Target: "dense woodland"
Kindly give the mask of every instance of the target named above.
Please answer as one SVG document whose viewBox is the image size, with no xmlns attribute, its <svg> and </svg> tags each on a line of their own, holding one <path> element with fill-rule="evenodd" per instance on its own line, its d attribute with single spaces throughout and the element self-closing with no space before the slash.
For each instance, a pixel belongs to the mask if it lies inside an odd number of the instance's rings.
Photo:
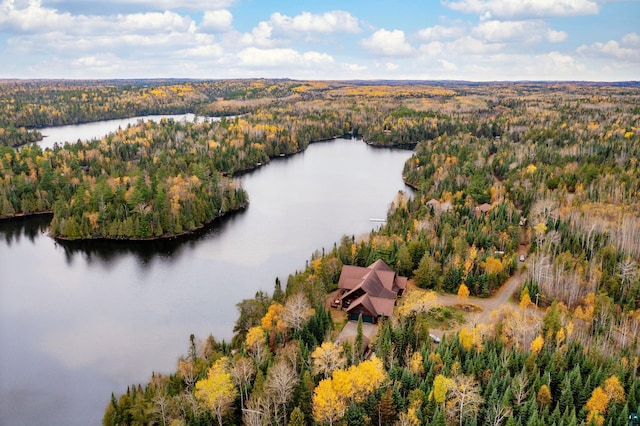
<svg viewBox="0 0 640 426">
<path fill-rule="evenodd" d="M 166 375 L 155 374 L 147 385 L 134 385 L 107 404 L 103 424 L 364 424 L 619 425 L 640 408 L 637 335 L 640 324 L 640 167 L 640 89 L 632 84 L 459 84 L 306 82 L 251 80 L 222 82 L 78 83 L 71 101 L 72 84 L 16 82 L 4 88 L 3 105 L 8 112 L 11 97 L 26 99 L 8 117 L 9 125 L 34 127 L 52 122 L 17 121 L 17 111 L 27 111 L 30 97 L 41 96 L 66 120 L 73 116 L 71 103 L 100 91 L 109 102 L 104 118 L 168 110 L 125 110 L 125 99 L 155 99 L 152 90 L 166 93 L 166 105 L 182 105 L 171 112 L 195 111 L 203 115 L 242 115 L 217 121 L 147 123 L 123 129 L 100 140 L 43 151 L 36 146 L 0 149 L 0 217 L 53 211 L 51 234 L 66 238 L 145 238 L 185 232 L 247 202 L 247 196 L 232 178 L 235 173 L 267 163 L 271 157 L 298 152 L 315 140 L 352 133 L 375 145 L 415 145 L 415 155 L 406 163 L 403 175 L 416 192 L 412 198 L 400 193 L 390 207 L 385 226 L 364 236 L 345 236 L 330 250 L 314 253 L 306 266 L 272 291 L 238 303 L 239 314 L 232 342 L 218 342 L 212 336 L 201 342 L 192 335 L 187 355 L 180 357 L 176 372 Z M 325 310 L 327 295 L 334 290 L 343 264 L 366 265 L 380 258 L 416 284 L 370 344 L 375 356 L 365 359 L 362 335 L 353 342 L 332 343 L 343 324 L 339 315 Z M 467 324 L 435 346 L 429 337 L 429 328 L 443 326 L 452 309 L 438 306 L 432 290 L 456 293 L 463 285 L 473 296 L 490 296 L 518 269 L 517 248 L 528 247 L 527 261 L 519 266 L 526 277 L 518 304 L 494 311 L 488 324 Z"/>
</svg>

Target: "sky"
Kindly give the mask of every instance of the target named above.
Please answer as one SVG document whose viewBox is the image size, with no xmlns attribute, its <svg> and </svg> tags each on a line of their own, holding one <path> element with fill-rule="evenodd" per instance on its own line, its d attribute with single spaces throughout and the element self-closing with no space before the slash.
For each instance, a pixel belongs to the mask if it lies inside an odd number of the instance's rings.
<svg viewBox="0 0 640 426">
<path fill-rule="evenodd" d="M 568 80 L 611 81 L 640 80 L 640 0 L 353 0 L 109 0 L 0 0 L 0 78 L 56 78 L 79 79 L 134 78 L 281 78 L 327 80 L 382 79 L 498 81 L 503 80 Z"/>
</svg>

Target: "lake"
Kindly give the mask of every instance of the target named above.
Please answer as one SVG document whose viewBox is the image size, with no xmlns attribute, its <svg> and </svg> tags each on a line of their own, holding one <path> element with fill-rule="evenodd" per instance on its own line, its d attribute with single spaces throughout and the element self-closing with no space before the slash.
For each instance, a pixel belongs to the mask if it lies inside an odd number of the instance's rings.
<svg viewBox="0 0 640 426">
<path fill-rule="evenodd" d="M 141 121 L 146 121 L 151 120 L 158 121 L 162 118 L 173 119 L 177 121 L 185 120 L 193 122 L 196 117 L 192 112 L 187 114 L 167 115 L 156 115 L 144 116 L 122 119 L 107 120 L 75 125 L 40 128 L 38 130 L 43 136 L 43 140 L 37 143 L 43 148 L 53 148 L 55 143 L 74 142 L 88 140 L 95 138 L 99 138 L 111 132 L 116 131 L 119 127 L 125 128 L 130 124 L 135 124 Z M 219 117 L 209 117 L 208 120 L 219 120 Z M 204 117 L 197 117 L 197 119 L 201 121 L 205 119 Z"/>
<path fill-rule="evenodd" d="M 0 417 L 0 425 L 99 425 L 112 392 L 119 395 L 131 384 L 148 381 L 153 371 L 168 373 L 175 370 L 178 356 L 186 353 L 191 332 L 203 339 L 211 333 L 219 340 L 230 340 L 237 315 L 236 303 L 255 294 L 260 289 L 271 292 L 277 276 L 285 283 L 288 275 L 303 268 L 314 250 L 329 248 L 345 234 L 358 236 L 380 225 L 370 218 L 382 218 L 399 190 L 409 191 L 400 177 L 403 166 L 412 151 L 374 148 L 358 140 L 341 139 L 313 144 L 303 153 L 278 159 L 240 178 L 251 199 L 249 209 L 222 219 L 197 235 L 173 241 L 120 244 L 59 244 L 46 235 L 48 216 L 0 222 Z M 78 140 L 75 132 L 67 139 Z"/>
</svg>

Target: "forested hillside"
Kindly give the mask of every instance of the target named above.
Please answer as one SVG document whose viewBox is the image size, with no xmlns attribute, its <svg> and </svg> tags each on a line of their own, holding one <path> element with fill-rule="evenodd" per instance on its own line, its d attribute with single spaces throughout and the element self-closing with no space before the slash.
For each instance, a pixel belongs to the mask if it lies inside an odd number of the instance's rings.
<svg viewBox="0 0 640 426">
<path fill-rule="evenodd" d="M 284 292 L 277 281 L 273 295 L 261 293 L 238 304 L 239 315 L 232 343 L 217 343 L 213 337 L 192 346 L 173 375 L 156 375 L 145 388 L 134 386 L 107 406 L 104 424 L 135 424 L 146 421 L 181 424 L 360 424 L 620 425 L 639 409 L 637 332 L 639 327 L 638 204 L 640 187 L 637 89 L 605 86 L 508 85 L 435 87 L 367 85 L 322 89 L 330 104 L 313 101 L 285 105 L 286 110 L 306 110 L 308 118 L 341 117 L 344 130 L 361 135 L 369 142 L 385 145 L 417 143 L 414 156 L 405 164 L 404 179 L 418 191 L 411 199 L 400 193 L 390 208 L 386 223 L 380 230 L 358 238 L 346 236 L 328 252 L 314 254 L 305 271 L 290 276 Z M 384 322 L 370 346 L 375 356 L 364 362 L 362 337 L 338 345 L 333 342 L 343 322 L 335 311 L 330 318 L 325 308 L 328 294 L 335 289 L 342 264 L 365 266 L 381 258 L 420 287 L 408 293 L 393 318 Z M 428 331 L 452 324 L 453 309 L 440 306 L 431 290 L 457 292 L 463 285 L 473 296 L 491 296 L 519 267 L 526 278 L 515 306 L 506 305 L 491 314 L 487 323 L 474 324 L 474 313 L 467 313 L 466 324 L 435 345 Z M 528 250 L 526 262 L 517 262 L 522 249 Z M 308 83 L 297 90 L 312 91 L 316 83 Z"/>
<path fill-rule="evenodd" d="M 167 99 L 158 105 L 210 115 L 244 114 L 219 121 L 147 123 L 121 130 L 100 140 L 43 151 L 39 147 L 0 148 L 0 215 L 4 217 L 52 211 L 51 233 L 64 238 L 146 238 L 171 235 L 195 228 L 247 202 L 247 196 L 232 178 L 235 173 L 268 163 L 269 158 L 298 152 L 314 141 L 351 133 L 375 145 L 415 145 L 415 154 L 405 165 L 403 177 L 416 191 L 414 196 L 397 195 L 381 228 L 363 236 L 345 236 L 330 249 L 313 254 L 305 268 L 272 291 L 238 303 L 239 314 L 232 342 L 191 339 L 187 355 L 180 358 L 174 374 L 155 374 L 147 385 L 134 385 L 107 404 L 103 424 L 364 424 L 619 425 L 640 408 L 638 383 L 640 308 L 640 151 L 640 91 L 635 85 L 523 83 L 486 84 L 358 83 L 249 80 L 222 82 L 161 82 L 124 89 L 124 83 L 115 86 L 107 117 L 166 111 L 126 109 L 128 96 Z M 371 342 L 372 357 L 364 357 L 365 340 L 360 333 L 354 342 L 334 343 L 345 317 L 325 307 L 344 264 L 367 266 L 380 258 L 415 284 Z M 515 300 L 492 313 L 486 323 L 476 323 L 474 313 L 438 305 L 435 291 L 455 293 L 465 287 L 472 296 L 489 297 L 513 275 L 525 276 Z M 68 103 L 51 94 L 52 109 L 63 111 L 70 104 L 98 89 L 86 83 Z M 433 343 L 429 331 L 454 326 L 440 344 Z M 44 125 L 13 120 L 23 104 L 5 116 L 12 127 Z M 466 316 L 460 326 L 449 320 L 452 315 Z M 27 84 L 21 83 L 11 90 L 26 90 Z M 525 262 L 517 260 L 526 251 Z"/>
</svg>

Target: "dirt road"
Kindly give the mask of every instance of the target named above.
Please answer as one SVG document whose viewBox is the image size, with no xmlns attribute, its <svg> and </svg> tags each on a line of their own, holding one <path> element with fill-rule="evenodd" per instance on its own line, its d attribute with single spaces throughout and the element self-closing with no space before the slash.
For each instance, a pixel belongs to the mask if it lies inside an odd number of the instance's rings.
<svg viewBox="0 0 640 426">
<path fill-rule="evenodd" d="M 468 304 L 473 305 L 478 307 L 480 310 L 466 315 L 466 322 L 448 330 L 432 330 L 432 333 L 440 337 L 445 333 L 455 332 L 464 326 L 473 326 L 477 324 L 488 323 L 490 319 L 491 312 L 505 305 L 518 306 L 511 300 L 513 295 L 520 289 L 525 279 L 525 275 L 520 269 L 523 263 L 519 263 L 517 272 L 510 277 L 496 293 L 490 297 L 486 298 L 469 297 Z M 444 306 L 451 306 L 458 305 L 459 301 L 457 295 L 449 294 L 438 294 L 437 302 Z M 522 254 L 526 255 L 527 246 L 519 246 L 518 257 Z"/>
</svg>

